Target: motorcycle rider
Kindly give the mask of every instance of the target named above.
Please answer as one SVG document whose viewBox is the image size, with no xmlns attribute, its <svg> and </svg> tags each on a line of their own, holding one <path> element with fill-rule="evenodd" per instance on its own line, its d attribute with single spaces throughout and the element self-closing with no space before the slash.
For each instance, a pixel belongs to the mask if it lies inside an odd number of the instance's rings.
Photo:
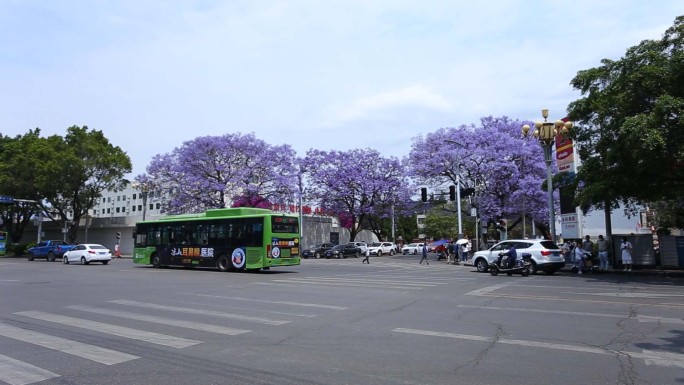
<svg viewBox="0 0 684 385">
<path fill-rule="evenodd" d="M 505 256 L 508 257 L 506 267 L 510 269 L 514 267 L 515 267 L 515 263 L 517 256 L 517 251 L 515 247 L 514 243 L 511 243 L 509 250 L 505 253 Z"/>
</svg>

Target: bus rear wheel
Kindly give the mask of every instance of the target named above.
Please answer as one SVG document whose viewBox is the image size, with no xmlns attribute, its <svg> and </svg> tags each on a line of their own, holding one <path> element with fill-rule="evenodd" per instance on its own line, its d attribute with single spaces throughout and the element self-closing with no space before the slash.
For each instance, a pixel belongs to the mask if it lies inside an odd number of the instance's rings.
<svg viewBox="0 0 684 385">
<path fill-rule="evenodd" d="M 222 272 L 226 272 L 230 270 L 231 265 L 230 261 L 226 255 L 221 255 L 218 259 L 216 265 L 218 270 Z"/>
</svg>

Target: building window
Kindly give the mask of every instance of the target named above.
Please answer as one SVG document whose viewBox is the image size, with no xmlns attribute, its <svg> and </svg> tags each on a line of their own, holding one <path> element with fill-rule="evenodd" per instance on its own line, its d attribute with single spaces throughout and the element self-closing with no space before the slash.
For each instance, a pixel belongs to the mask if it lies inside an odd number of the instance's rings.
<svg viewBox="0 0 684 385">
<path fill-rule="evenodd" d="M 118 197 L 117 195 L 117 201 L 120 201 L 121 200 L 119 195 Z"/>
<path fill-rule="evenodd" d="M 132 207 L 132 211 L 135 212 L 136 211 L 136 207 L 134 204 Z"/>
<path fill-rule="evenodd" d="M 133 193 L 132 195 L 132 199 L 134 200 L 138 199 L 135 197 L 137 196 L 136 193 Z"/>
<path fill-rule="evenodd" d="M 111 197 L 107 197 L 107 202 L 111 202 Z"/>
<path fill-rule="evenodd" d="M 149 209 L 152 210 L 154 209 L 154 204 L 149 204 Z"/>
<path fill-rule="evenodd" d="M 107 214 L 111 213 L 110 212 L 110 210 L 108 207 L 107 209 Z"/>
<path fill-rule="evenodd" d="M 138 205 L 138 211 L 142 211 L 142 205 Z"/>
<path fill-rule="evenodd" d="M 160 208 L 160 203 L 157 203 L 156 205 L 156 209 L 159 210 Z"/>
<path fill-rule="evenodd" d="M 120 208 L 118 207 L 116 207 L 116 213 L 120 213 Z"/>
</svg>

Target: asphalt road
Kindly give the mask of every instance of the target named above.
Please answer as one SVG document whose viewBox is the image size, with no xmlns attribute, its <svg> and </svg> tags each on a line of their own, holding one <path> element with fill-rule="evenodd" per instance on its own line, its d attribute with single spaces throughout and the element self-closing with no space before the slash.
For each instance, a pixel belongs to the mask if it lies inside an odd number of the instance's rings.
<svg viewBox="0 0 684 385">
<path fill-rule="evenodd" d="M 135 265 L 129 260 L 116 260 L 107 265 L 93 264 L 85 266 L 0 258 L 0 384 L 174 385 L 179 384 L 525 384 L 684 384 L 684 279 L 673 277 L 612 275 L 492 276 L 475 272 L 473 267 L 454 266 L 432 260 L 429 266 L 418 264 L 419 256 L 371 257 L 370 265 L 360 263 L 362 259 L 304 260 L 301 266 L 260 273 L 223 273 L 208 270 L 160 269 Z"/>
</svg>

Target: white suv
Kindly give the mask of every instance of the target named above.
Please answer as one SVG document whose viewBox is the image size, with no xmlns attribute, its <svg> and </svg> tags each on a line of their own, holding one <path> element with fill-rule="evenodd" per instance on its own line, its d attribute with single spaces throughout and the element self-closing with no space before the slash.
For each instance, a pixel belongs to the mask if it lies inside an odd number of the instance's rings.
<svg viewBox="0 0 684 385">
<path fill-rule="evenodd" d="M 387 254 L 391 256 L 395 254 L 396 250 L 396 246 L 391 242 L 375 242 L 368 246 L 370 254 L 380 256 L 383 254 Z"/>
<path fill-rule="evenodd" d="M 362 256 L 363 255 L 365 255 L 365 254 L 368 249 L 368 247 L 366 243 L 364 242 L 348 242 L 348 244 L 352 244 L 360 248 Z"/>
<path fill-rule="evenodd" d="M 549 240 L 523 239 L 512 239 L 497 243 L 488 250 L 479 251 L 474 253 L 473 258 L 473 263 L 479 272 L 486 272 L 490 264 L 494 262 L 498 256 L 500 252 L 509 250 L 512 243 L 515 246 L 518 257 L 521 258 L 523 253 L 530 253 L 532 261 L 531 271 L 533 275 L 540 270 L 548 274 L 553 274 L 564 266 L 565 262 L 560 249 L 556 244 Z"/>
</svg>

